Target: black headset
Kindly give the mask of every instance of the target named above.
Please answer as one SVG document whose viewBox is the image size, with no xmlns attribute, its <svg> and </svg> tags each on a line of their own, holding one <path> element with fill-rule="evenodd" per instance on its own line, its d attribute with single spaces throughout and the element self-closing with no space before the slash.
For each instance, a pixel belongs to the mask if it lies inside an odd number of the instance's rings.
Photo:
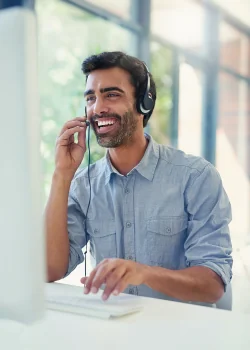
<svg viewBox="0 0 250 350">
<path fill-rule="evenodd" d="M 146 117 L 148 113 L 149 113 L 153 110 L 155 103 L 150 92 L 150 87 L 151 89 L 150 82 L 150 77 L 148 68 L 145 63 L 143 63 L 146 71 L 147 78 L 147 82 L 146 89 L 144 93 L 139 95 L 138 99 L 137 97 L 136 107 L 138 112 Z"/>
</svg>

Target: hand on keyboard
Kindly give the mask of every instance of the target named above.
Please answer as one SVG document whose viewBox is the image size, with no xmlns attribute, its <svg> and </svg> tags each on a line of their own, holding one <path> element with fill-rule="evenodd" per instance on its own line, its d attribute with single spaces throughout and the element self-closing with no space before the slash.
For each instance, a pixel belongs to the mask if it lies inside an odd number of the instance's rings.
<svg viewBox="0 0 250 350">
<path fill-rule="evenodd" d="M 106 285 L 102 296 L 103 300 L 107 300 L 110 296 L 112 294 L 116 296 L 123 292 L 127 287 L 129 285 L 139 285 L 144 283 L 147 270 L 148 266 L 132 261 L 121 259 L 105 259 L 95 267 L 91 273 L 89 277 L 83 277 L 80 282 L 85 285 L 84 292 L 85 294 L 89 294 L 91 292 L 95 294 L 99 291 L 100 287 L 104 284 Z"/>
</svg>

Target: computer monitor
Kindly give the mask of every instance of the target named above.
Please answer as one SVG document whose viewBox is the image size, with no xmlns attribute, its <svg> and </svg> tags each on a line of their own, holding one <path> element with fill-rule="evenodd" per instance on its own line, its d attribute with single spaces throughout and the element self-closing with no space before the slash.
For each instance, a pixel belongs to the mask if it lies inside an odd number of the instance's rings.
<svg viewBox="0 0 250 350">
<path fill-rule="evenodd" d="M 6 318 L 27 323 L 31 322 L 42 317 L 44 309 L 44 286 L 45 276 L 44 255 L 45 249 L 42 225 L 42 193 L 40 143 L 40 124 L 38 94 L 37 67 L 37 40 L 36 19 L 34 10 L 22 7 L 10 7 L 6 6 L 7 1 L 0 2 L 0 143 L 0 295 L 0 318 Z M 12 0 L 11 5 L 16 2 Z"/>
</svg>

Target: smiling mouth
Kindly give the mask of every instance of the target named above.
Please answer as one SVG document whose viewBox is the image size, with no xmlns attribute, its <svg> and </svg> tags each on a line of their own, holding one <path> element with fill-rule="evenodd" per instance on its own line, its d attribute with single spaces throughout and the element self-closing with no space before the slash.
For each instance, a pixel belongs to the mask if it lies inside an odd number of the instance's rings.
<svg viewBox="0 0 250 350">
<path fill-rule="evenodd" d="M 116 123 L 117 125 L 118 120 L 114 118 L 105 118 L 105 119 L 100 118 L 96 120 L 95 121 L 96 131 L 100 134 L 106 133 L 115 129 Z"/>
</svg>

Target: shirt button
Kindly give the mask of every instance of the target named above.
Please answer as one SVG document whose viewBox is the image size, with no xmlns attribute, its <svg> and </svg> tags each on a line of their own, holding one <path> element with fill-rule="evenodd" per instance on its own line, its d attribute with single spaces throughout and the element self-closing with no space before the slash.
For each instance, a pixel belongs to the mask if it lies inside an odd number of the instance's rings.
<svg viewBox="0 0 250 350">
<path fill-rule="evenodd" d="M 133 260 L 133 256 L 128 256 L 127 260 L 128 259 L 129 260 Z"/>
<path fill-rule="evenodd" d="M 132 224 L 130 223 L 132 222 L 127 222 L 126 225 L 127 228 L 130 228 Z"/>
<path fill-rule="evenodd" d="M 94 229 L 94 233 L 96 234 L 100 231 L 98 229 Z"/>
<path fill-rule="evenodd" d="M 126 188 L 125 191 L 126 195 L 127 194 L 130 192 L 128 188 Z"/>
<path fill-rule="evenodd" d="M 170 227 L 166 227 L 166 233 L 171 233 L 171 228 Z"/>
<path fill-rule="evenodd" d="M 129 290 L 129 294 L 135 294 L 135 293 L 134 289 L 130 288 Z"/>
</svg>

